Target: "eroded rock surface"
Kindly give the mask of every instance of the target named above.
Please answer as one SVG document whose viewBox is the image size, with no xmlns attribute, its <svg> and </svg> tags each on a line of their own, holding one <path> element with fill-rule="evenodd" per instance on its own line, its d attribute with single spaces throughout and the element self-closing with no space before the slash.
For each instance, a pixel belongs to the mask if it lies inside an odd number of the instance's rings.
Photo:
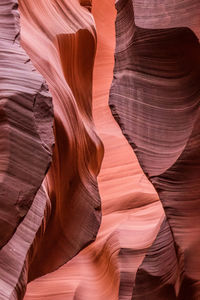
<svg viewBox="0 0 200 300">
<path fill-rule="evenodd" d="M 113 1 L 98 1 L 93 1 L 92 12 L 96 22 L 98 39 L 97 48 L 97 54 L 94 67 L 93 110 L 94 120 L 97 132 L 104 144 L 105 151 L 104 158 L 98 178 L 99 187 L 102 204 L 102 221 L 96 241 L 83 250 L 66 264 L 54 272 L 46 275 L 31 282 L 28 287 L 25 299 L 30 300 L 36 299 L 59 300 L 67 299 L 92 300 L 100 300 L 107 299 L 111 300 L 126 299 L 131 299 L 134 281 L 137 270 L 143 260 L 148 249 L 154 241 L 163 221 L 163 210 L 155 190 L 145 176 L 130 146 L 122 134 L 110 111 L 108 104 L 109 91 L 113 73 L 115 38 L 115 32 L 114 25 L 116 14 Z"/>
<path fill-rule="evenodd" d="M 125 136 L 135 152 L 144 171 L 153 184 L 157 191 L 164 208 L 167 219 L 165 224 L 166 230 L 161 229 L 154 244 L 147 254 L 137 273 L 132 299 L 198 299 L 200 295 L 199 283 L 200 277 L 200 263 L 198 254 L 200 241 L 200 222 L 199 199 L 200 189 L 199 172 L 200 166 L 198 153 L 200 148 L 199 137 L 200 65 L 199 20 L 200 5 L 199 1 L 154 1 L 150 3 L 146 1 L 126 1 L 120 0 L 116 2 L 117 11 L 116 28 L 116 44 L 114 77 L 111 88 L 109 102 L 113 115 L 119 124 Z M 173 249 L 169 251 L 169 243 Z M 152 257 L 156 257 L 155 265 Z M 166 267 L 169 262 L 170 268 Z"/>
<path fill-rule="evenodd" d="M 200 71 L 199 18 L 200 7 L 199 0 L 173 0 L 163 1 L 119 0 L 115 2 L 117 13 L 115 32 L 114 27 L 115 16 L 114 1 L 82 0 L 19 0 L 21 17 L 22 35 L 21 44 L 29 56 L 20 48 L 19 20 L 17 1 L 2 0 L 0 4 L 0 62 L 2 67 L 0 71 L 0 139 L 0 175 L 0 299 L 23 299 L 28 280 L 29 282 L 25 300 L 61 300 L 65 299 L 86 300 L 174 300 L 200 299 L 200 264 L 198 252 L 200 248 L 199 173 L 200 169 L 199 154 L 200 145 L 199 128 Z M 52 164 L 49 170 L 53 140 L 52 127 L 53 118 L 51 100 L 47 84 L 53 97 L 55 145 Z M 115 63 L 114 58 L 115 36 L 116 34 Z M 94 72 L 94 92 L 93 87 L 93 68 Z M 104 150 L 105 156 L 101 167 Z M 97 57 L 94 63 L 97 46 Z M 108 97 L 111 113 L 108 106 Z"/>
<path fill-rule="evenodd" d="M 20 45 L 20 31 L 18 5 L 17 1 L 11 0 L 0 2 L 0 115 L 0 209 L 0 299 L 21 299 L 25 291 L 27 280 L 27 256 L 29 249 L 42 222 L 44 216 L 44 212 L 48 198 L 43 188 L 42 183 L 51 161 L 52 151 L 52 146 L 54 141 L 52 128 L 53 124 L 53 111 L 51 97 L 43 77 L 36 71 L 29 58 Z"/>
<path fill-rule="evenodd" d="M 45 185 L 51 201 L 47 211 L 45 222 L 46 228 L 44 234 L 37 236 L 30 258 L 29 280 L 53 271 L 73 257 L 83 248 L 95 239 L 101 220 L 101 206 L 96 177 L 99 171 L 103 154 L 103 146 L 95 131 L 92 116 L 92 78 L 94 59 L 96 51 L 96 32 L 93 18 L 89 11 L 77 1 L 63 1 L 59 0 L 53 1 L 24 1 L 19 1 L 20 7 L 22 31 L 22 43 L 34 64 L 46 80 L 53 97 L 55 146 L 52 165 L 46 177 Z"/>
</svg>

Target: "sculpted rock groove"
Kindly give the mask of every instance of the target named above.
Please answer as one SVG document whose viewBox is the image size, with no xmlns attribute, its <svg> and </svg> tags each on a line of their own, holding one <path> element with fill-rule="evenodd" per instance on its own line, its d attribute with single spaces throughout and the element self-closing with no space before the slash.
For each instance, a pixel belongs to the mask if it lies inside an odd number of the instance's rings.
<svg viewBox="0 0 200 300">
<path fill-rule="evenodd" d="M 25 299 L 30 300 L 38 299 L 57 300 L 69 299 L 90 300 L 98 300 L 107 299 L 112 300 L 125 299 L 130 300 L 136 273 L 139 266 L 142 262 L 148 249 L 154 242 L 164 218 L 162 206 L 154 189 L 143 173 L 130 146 L 122 134 L 111 113 L 108 106 L 108 98 L 113 72 L 115 38 L 114 25 L 116 14 L 113 1 L 93 1 L 92 11 L 97 27 L 97 34 L 98 38 L 97 51 L 94 68 L 93 109 L 92 111 L 97 132 L 104 144 L 105 152 L 103 163 L 98 177 L 98 181 L 102 204 L 102 222 L 96 240 L 67 263 L 52 273 L 48 274 L 29 283 Z M 65 77 L 73 93 L 77 93 L 80 82 L 78 77 L 76 82 L 69 78 L 70 69 L 66 67 L 71 65 L 70 56 L 63 55 L 62 62 Z M 70 53 L 73 41 L 78 47 L 78 37 L 69 34 L 66 40 L 61 41 L 62 53 Z M 90 49 L 80 54 L 75 50 L 73 63 L 77 64 L 80 55 L 86 56 L 92 49 L 92 44 L 84 38 L 85 44 L 84 49 Z M 89 33 L 79 32 L 84 37 L 84 33 L 89 37 Z M 83 104 L 79 102 L 79 106 L 83 111 Z M 58 19 L 63 16 L 59 10 Z M 76 101 L 80 101 L 77 94 Z M 77 67 L 73 73 L 76 74 Z"/>
<path fill-rule="evenodd" d="M 120 0 L 116 2 L 117 11 L 116 28 L 116 46 L 114 76 L 110 92 L 109 102 L 111 110 L 121 129 L 137 156 L 140 164 L 157 191 L 166 213 L 165 231 L 162 227 L 153 246 L 149 250 L 137 273 L 133 292 L 132 299 L 185 299 L 197 299 L 200 295 L 199 283 L 200 277 L 200 263 L 198 255 L 200 239 L 198 232 L 200 232 L 200 224 L 199 197 L 200 191 L 199 172 L 200 166 L 198 153 L 200 148 L 199 137 L 200 64 L 199 21 L 196 14 L 200 12 L 200 5 L 198 1 L 157 1 L 150 4 L 145 1 L 130 1 Z M 165 263 L 170 259 L 171 260 L 170 269 Z M 169 244 L 173 244 L 173 249 L 169 250 Z M 154 254 L 156 258 L 155 266 L 153 259 Z M 161 247 L 163 253 L 158 254 Z M 164 243 L 167 237 L 169 243 Z M 167 233 L 167 227 L 171 228 Z"/>
<path fill-rule="evenodd" d="M 30 256 L 29 281 L 56 269 L 74 256 L 85 246 L 94 241 L 100 224 L 101 216 L 101 206 L 96 177 L 99 171 L 103 154 L 103 145 L 95 132 L 92 117 L 92 77 L 94 60 L 96 49 L 96 35 L 93 18 L 88 10 L 80 5 L 79 1 L 57 1 L 44 0 L 38 1 L 19 1 L 20 7 L 22 31 L 22 45 L 29 55 L 34 64 L 45 78 L 53 97 L 55 145 L 52 164 L 45 180 L 46 187 L 51 201 L 46 216 L 44 233 L 38 235 Z M 88 52 L 84 51 L 87 44 Z"/>
<path fill-rule="evenodd" d="M 200 209 L 200 160 L 199 156 L 200 142 L 200 115 L 199 111 L 200 89 L 200 4 L 199 0 L 116 0 L 114 10 L 114 0 L 19 0 L 21 20 L 19 21 L 18 1 L 14 0 L 1 0 L 0 8 L 0 177 L 0 300 L 10 299 L 44 300 L 176 300 L 196 300 L 200 298 Z M 28 288 L 25 296 L 27 282 Z"/>
<path fill-rule="evenodd" d="M 1 67 L 0 72 L 0 147 L 0 205 L 1 209 L 0 216 L 0 299 L 22 299 L 25 292 L 25 288 L 27 283 L 27 275 L 28 253 L 37 232 L 42 223 L 44 215 L 45 208 L 49 200 L 42 183 L 51 162 L 52 146 L 54 141 L 52 128 L 53 122 L 53 113 L 51 97 L 43 77 L 36 71 L 27 55 L 20 45 L 20 34 L 18 4 L 15 0 L 3 0 L 0 4 L 0 63 Z"/>
</svg>

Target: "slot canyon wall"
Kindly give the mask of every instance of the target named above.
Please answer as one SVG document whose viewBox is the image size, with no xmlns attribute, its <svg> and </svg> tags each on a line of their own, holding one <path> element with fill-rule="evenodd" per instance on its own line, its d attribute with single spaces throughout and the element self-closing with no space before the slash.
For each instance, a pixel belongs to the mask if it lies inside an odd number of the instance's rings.
<svg viewBox="0 0 200 300">
<path fill-rule="evenodd" d="M 199 156 L 200 144 L 199 112 L 200 86 L 200 47 L 198 38 L 200 34 L 200 0 L 141 0 L 37 0 L 0 0 L 0 135 L 1 139 L 0 152 L 0 299 L 51 300 L 175 300 L 200 300 L 200 264 L 199 260 L 200 242 L 200 160 Z"/>
</svg>

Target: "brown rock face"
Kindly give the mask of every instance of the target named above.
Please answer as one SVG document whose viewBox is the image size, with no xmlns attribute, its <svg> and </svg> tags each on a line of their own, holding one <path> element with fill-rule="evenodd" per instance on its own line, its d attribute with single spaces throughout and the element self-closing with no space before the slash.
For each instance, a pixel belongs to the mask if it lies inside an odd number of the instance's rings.
<svg viewBox="0 0 200 300">
<path fill-rule="evenodd" d="M 92 15 L 76 1 L 31 1 L 19 1 L 20 6 L 22 30 L 22 44 L 37 68 L 46 79 L 53 98 L 55 146 L 52 164 L 46 178 L 46 186 L 51 202 L 47 212 L 45 227 L 45 231 L 41 239 L 38 235 L 30 257 L 29 280 L 53 271 L 70 259 L 84 247 L 95 239 L 101 221 L 101 206 L 96 177 L 99 171 L 103 154 L 103 146 L 95 132 L 92 117 L 92 77 L 94 60 L 96 49 L 96 34 Z"/>
<path fill-rule="evenodd" d="M 131 299 L 134 280 L 138 267 L 142 262 L 147 251 L 155 239 L 163 219 L 163 211 L 157 195 L 152 186 L 143 173 L 131 148 L 118 127 L 108 107 L 109 90 L 113 73 L 115 36 L 114 25 L 116 14 L 113 1 L 93 1 L 92 12 L 96 21 L 98 41 L 97 54 L 94 67 L 93 110 L 94 121 L 99 135 L 104 144 L 105 151 L 103 163 L 98 178 L 99 187 L 102 203 L 102 220 L 96 241 L 83 250 L 69 262 L 54 272 L 33 281 L 29 283 L 25 299 L 36 299 L 61 300 L 65 299 L 94 300 L 103 300 Z"/>
<path fill-rule="evenodd" d="M 26 264 L 28 251 L 42 222 L 48 197 L 45 193 L 42 183 L 51 161 L 51 150 L 53 142 L 53 114 L 51 98 L 44 80 L 42 76 L 36 71 L 26 53 L 20 46 L 20 35 L 18 6 L 17 1 L 11 0 L 6 1 L 1 1 L 0 10 L 0 116 L 0 205 L 0 299 L 16 299 L 18 294 L 19 299 L 22 297 L 25 291 L 27 272 Z"/>
<path fill-rule="evenodd" d="M 200 116 L 199 111 L 200 89 L 200 4 L 199 0 L 100 0 L 19 0 L 20 20 L 17 0 L 1 0 L 0 5 L 0 207 L 0 300 L 12 299 L 44 300 L 200 300 L 200 179 Z M 21 27 L 21 42 L 20 37 L 19 23 Z"/>
<path fill-rule="evenodd" d="M 116 7 L 118 12 L 116 23 L 116 44 L 114 77 L 110 92 L 110 98 L 109 102 L 113 115 L 119 124 L 125 136 L 135 152 L 144 171 L 152 182 L 158 193 L 166 214 L 167 220 L 162 226 L 156 239 L 145 258 L 137 273 L 132 299 L 198 299 L 200 295 L 199 285 L 200 275 L 200 262 L 198 257 L 200 224 L 199 197 L 200 190 L 199 173 L 200 166 L 198 153 L 200 148 L 199 140 L 200 60 L 199 29 L 197 15 L 200 11 L 200 3 L 196 1 L 166 1 L 162 2 L 158 1 L 149 5 L 144 1 L 116 1 Z M 158 9 L 160 3 L 162 10 Z"/>
<path fill-rule="evenodd" d="M 25 24 L 22 31 L 22 46 L 30 53 L 30 59 L 20 45 L 19 40 L 19 20 L 18 5 L 16 1 L 2 1 L 0 8 L 0 18 L 2 22 L 1 49 L 1 97 L 1 130 L 2 143 L 0 155 L 1 159 L 1 182 L 0 199 L 1 203 L 0 228 L 1 245 L 0 256 L 0 299 L 23 299 L 27 281 L 54 270 L 72 257 L 86 245 L 95 239 L 101 217 L 101 209 L 96 177 L 99 171 L 103 152 L 102 144 L 94 131 L 91 108 L 92 90 L 92 75 L 94 59 L 96 48 L 96 36 L 92 18 L 89 12 L 76 3 L 74 8 L 69 3 L 61 8 L 65 13 L 63 21 L 66 25 L 63 31 L 62 16 L 55 27 L 55 31 L 48 29 L 51 19 L 47 23 L 43 23 L 42 9 L 47 19 L 60 7 L 61 3 L 41 2 L 39 7 L 32 2 L 20 2 L 22 24 Z M 44 78 L 35 70 L 29 58 L 47 80 L 53 96 L 54 112 L 54 126 L 55 144 L 52 165 L 46 176 L 51 160 L 51 150 L 53 142 L 53 117 L 51 101 Z M 88 17 L 89 21 L 84 26 L 83 17 L 75 29 L 65 18 L 72 15 L 72 10 L 76 8 L 80 9 L 80 15 Z M 87 44 L 89 51 L 80 56 Z M 35 20 L 34 9 L 38 8 L 38 16 Z M 48 7 L 49 15 L 45 13 Z"/>
</svg>

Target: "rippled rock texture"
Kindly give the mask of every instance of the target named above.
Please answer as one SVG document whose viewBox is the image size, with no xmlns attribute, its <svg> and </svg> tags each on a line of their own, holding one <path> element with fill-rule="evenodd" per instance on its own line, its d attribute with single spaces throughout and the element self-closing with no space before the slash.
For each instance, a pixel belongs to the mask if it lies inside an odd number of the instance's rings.
<svg viewBox="0 0 200 300">
<path fill-rule="evenodd" d="M 56 1 L 44 0 L 40 2 L 29 0 L 19 2 L 21 16 L 22 36 L 22 44 L 36 67 L 46 80 L 53 98 L 55 145 L 52 164 L 46 178 L 46 186 L 51 202 L 47 213 L 46 230 L 41 240 L 37 242 L 31 255 L 29 278 L 30 280 L 54 270 L 70 259 L 84 247 L 95 239 L 101 221 L 101 206 L 96 177 L 99 171 L 103 154 L 103 145 L 95 132 L 92 117 L 92 78 L 94 59 L 96 51 L 96 33 L 93 18 L 89 11 L 77 1 Z"/>
<path fill-rule="evenodd" d="M 141 0 L 68 0 L 19 0 L 21 35 L 20 42 L 18 4 L 16 0 L 1 0 L 0 7 L 0 96 L 0 124 L 1 128 L 0 159 L 0 208 L 0 299 L 23 299 L 28 284 L 25 300 L 118 300 L 198 300 L 200 296 L 200 263 L 199 259 L 200 241 L 200 184 L 199 180 L 200 168 L 199 154 L 200 144 L 199 112 L 200 86 L 200 47 L 198 38 L 200 34 L 200 0 Z"/>
<path fill-rule="evenodd" d="M 21 43 L 18 5 L 17 1 L 12 0 L 0 2 L 0 20 L 1 24 L 0 49 L 0 84 L 1 150 L 0 155 L 1 163 L 0 202 L 1 206 L 0 223 L 0 299 L 23 299 L 27 282 L 37 277 L 54 270 L 67 261 L 84 247 L 94 240 L 100 224 L 101 214 L 101 204 L 97 185 L 96 176 L 99 171 L 103 153 L 103 146 L 95 132 L 92 117 L 92 77 L 94 58 L 96 50 L 96 35 L 93 18 L 89 12 L 77 2 L 69 3 L 46 1 L 41 1 L 37 7 L 38 2 L 28 1 L 20 1 L 21 17 L 20 22 L 23 26 Z M 69 20 L 77 8 L 80 21 L 74 26 L 76 18 Z M 48 91 L 47 83 L 53 97 L 53 108 L 51 96 Z M 52 148 L 55 135 L 55 145 L 52 159 Z M 84 53 L 83 50 L 87 45 L 88 51 Z M 54 137 L 53 134 L 53 115 L 54 117 Z M 36 18 L 34 12 L 38 12 Z"/>
<path fill-rule="evenodd" d="M 114 77 L 111 88 L 109 102 L 113 115 L 119 124 L 123 133 L 136 154 L 142 168 L 156 189 L 164 208 L 166 219 L 162 225 L 154 243 L 148 252 L 136 275 L 132 299 L 198 299 L 200 295 L 200 261 L 199 257 L 200 237 L 200 182 L 199 178 L 200 166 L 199 154 L 200 146 L 199 108 L 200 94 L 200 62 L 199 21 L 200 3 L 196 1 L 152 1 L 151 5 L 145 1 L 124 1 L 118 0 L 116 4 L 117 11 L 116 28 L 116 43 Z"/>
<path fill-rule="evenodd" d="M 49 200 L 42 183 L 51 161 L 53 140 L 53 116 L 52 101 L 43 77 L 36 71 L 26 53 L 20 46 L 19 37 L 20 39 L 19 17 L 17 1 L 11 0 L 3 0 L 0 4 L 0 116 L 0 223 L 0 299 L 14 299 L 21 298 L 25 291 L 27 272 L 27 256 L 36 234 L 42 222 L 46 205 Z"/>
<path fill-rule="evenodd" d="M 145 176 L 130 146 L 122 134 L 110 111 L 108 104 L 109 91 L 113 74 L 115 35 L 114 23 L 116 16 L 114 1 L 93 1 L 92 11 L 97 27 L 97 53 L 94 68 L 93 103 L 93 111 L 94 121 L 98 134 L 103 142 L 105 150 L 104 158 L 98 178 L 99 187 L 102 205 L 102 222 L 95 242 L 87 247 L 66 264 L 57 270 L 33 281 L 28 286 L 25 299 L 30 300 L 36 299 L 61 300 L 65 299 L 94 300 L 103 300 L 131 299 L 134 280 L 137 270 L 142 262 L 148 249 L 155 239 L 164 217 L 163 210 L 155 190 Z"/>
</svg>

